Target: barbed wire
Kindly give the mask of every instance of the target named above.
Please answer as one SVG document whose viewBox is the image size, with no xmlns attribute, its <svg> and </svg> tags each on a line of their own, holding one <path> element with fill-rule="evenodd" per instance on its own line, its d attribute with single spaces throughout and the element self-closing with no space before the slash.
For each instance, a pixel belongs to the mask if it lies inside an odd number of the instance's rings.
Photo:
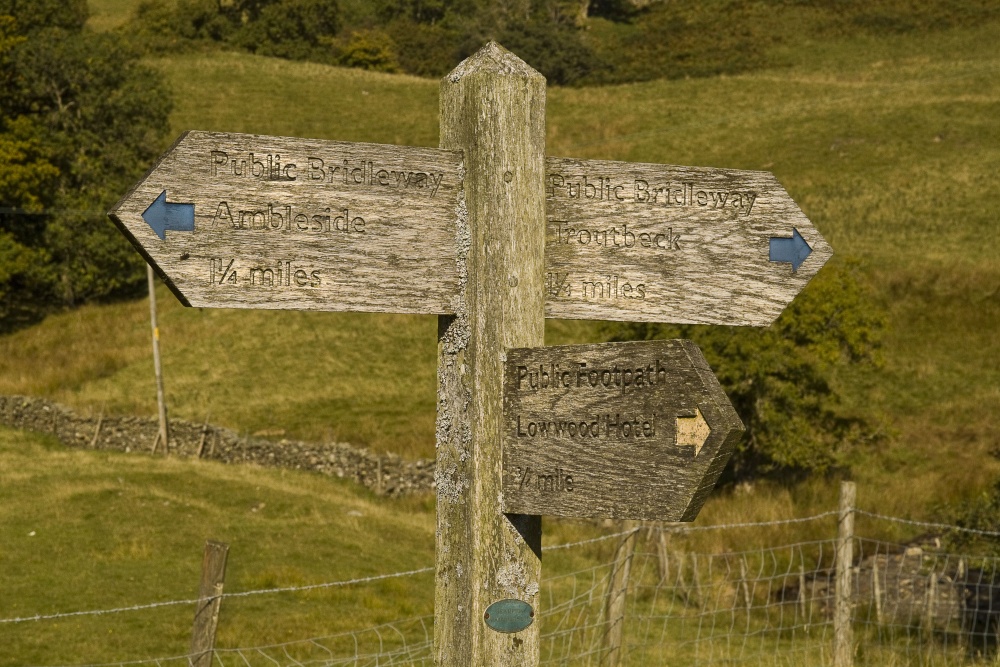
<svg viewBox="0 0 1000 667">
<path fill-rule="evenodd" d="M 635 532 L 639 528 L 633 528 L 628 530 L 623 531 L 571 543 L 551 545 L 542 547 L 543 552 L 570 548 L 603 541 L 625 536 Z"/>
<path fill-rule="evenodd" d="M 9 624 L 38 621 L 62 619 L 71 617 L 105 615 L 134 611 L 139 611 L 179 605 L 191 605 L 208 600 L 247 597 L 257 595 L 307 591 L 328 588 L 347 586 L 415 575 L 433 571 L 434 566 L 414 570 L 359 578 L 350 580 L 299 586 L 263 589 L 234 593 L 226 593 L 206 598 L 199 598 L 158 602 L 109 609 L 80 611 L 4 619 L 0 619 L 0 624 Z"/>
<path fill-rule="evenodd" d="M 189 654 L 175 656 L 121 661 L 117 661 L 109 663 L 96 663 L 65 665 L 47 665 L 44 667 L 134 667 L 144 665 L 153 665 L 160 667 L 174 663 L 181 667 L 190 667 L 190 659 L 197 656 Z"/>
<path fill-rule="evenodd" d="M 759 522 L 751 522 L 694 526 L 688 525 L 642 526 L 575 542 L 545 546 L 543 552 L 573 548 L 623 537 L 635 532 L 649 528 L 657 531 L 670 533 L 769 527 L 803 523 L 837 515 L 838 511 L 829 511 L 807 517 Z M 238 598 L 271 594 L 301 592 L 337 587 L 341 587 L 421 574 L 434 571 L 433 565 L 424 568 L 388 574 L 377 575 L 349 580 L 305 585 L 263 589 L 232 593 L 226 593 L 206 599 L 219 599 Z M 129 612 L 142 611 L 181 605 L 193 605 L 205 599 L 193 598 L 140 604 L 107 609 L 67 612 L 0 619 L 0 625 L 64 619 L 73 617 L 106 615 Z"/>
<path fill-rule="evenodd" d="M 822 656 L 831 632 L 832 569 L 819 567 L 836 551 L 834 538 L 780 544 L 725 553 L 670 549 L 667 541 L 640 542 L 633 555 L 628 614 L 632 628 L 622 649 L 636 660 L 665 660 L 679 651 L 690 656 L 693 665 L 714 665 L 720 660 L 756 661 L 783 648 L 786 664 L 792 654 L 812 662 Z M 896 647 L 893 633 L 905 631 L 915 623 L 928 623 L 927 595 L 939 595 L 935 620 L 939 630 L 953 632 L 960 611 L 955 593 L 936 572 L 968 569 L 963 557 L 948 554 L 924 555 L 892 551 L 892 544 L 859 536 L 867 565 L 861 566 L 855 595 L 862 595 L 867 616 L 858 620 L 886 641 L 871 648 L 919 658 L 943 655 L 941 665 L 961 659 L 959 643 L 953 638 L 939 645 L 905 642 Z M 423 616 L 308 639 L 251 647 L 214 649 L 218 664 L 298 666 L 431 665 L 433 617 Z M 543 664 L 598 665 L 606 650 L 604 643 L 609 621 L 605 607 L 615 567 L 613 559 L 570 572 L 556 572 L 544 578 L 546 602 L 539 605 Z M 616 539 L 650 529 L 664 535 L 680 531 L 739 530 L 801 524 L 837 516 L 836 510 L 799 518 L 696 526 L 644 524 L 593 538 L 546 547 L 546 551 L 563 550 Z M 220 598 L 306 591 L 429 573 L 434 567 L 326 583 L 222 594 Z M 185 666 L 189 656 L 72 666 L 89 667 Z M 184 600 L 106 610 L 11 619 L 5 622 L 146 609 L 175 604 L 194 604 L 200 600 Z M 857 509 L 859 515 L 924 528 L 957 529 L 961 527 L 889 516 Z M 664 647 L 663 637 L 684 638 Z M 783 644 L 791 636 L 801 642 L 790 647 Z M 996 537 L 992 531 L 971 531 Z"/>
<path fill-rule="evenodd" d="M 833 510 L 806 517 L 758 522 L 749 522 L 707 525 L 701 526 L 672 524 L 663 526 L 653 526 L 654 530 L 673 533 L 684 532 L 697 532 L 715 530 L 726 530 L 748 528 L 756 528 L 778 526 L 805 523 L 829 517 L 838 515 L 838 511 Z"/>
<path fill-rule="evenodd" d="M 1000 531 L 992 531 L 962 527 L 948 524 L 920 521 L 888 516 L 863 510 L 855 510 L 855 514 L 890 522 L 904 524 L 919 527 L 967 533 L 988 537 L 993 537 L 1000 538 Z"/>
</svg>

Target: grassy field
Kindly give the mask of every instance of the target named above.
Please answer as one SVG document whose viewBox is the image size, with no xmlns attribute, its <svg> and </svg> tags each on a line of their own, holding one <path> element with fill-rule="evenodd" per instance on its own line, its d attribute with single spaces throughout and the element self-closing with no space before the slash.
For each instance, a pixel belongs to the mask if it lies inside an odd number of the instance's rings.
<svg viewBox="0 0 1000 667">
<path fill-rule="evenodd" d="M 219 539 L 231 545 L 225 590 L 233 592 L 345 580 L 433 565 L 433 509 L 431 500 L 387 501 L 370 496 L 355 485 L 308 474 L 103 453 L 68 451 L 44 437 L 0 429 L 0 524 L 4 538 L 0 547 L 0 569 L 3 573 L 0 619 L 196 598 L 204 540 Z M 220 630 L 220 646 L 248 646 L 322 635 L 432 612 L 432 576 L 425 575 L 359 587 L 235 600 Z M 0 665 L 57 664 L 183 654 L 187 650 L 193 613 L 190 604 L 127 614 L 61 619 L 20 625 L 0 624 Z M 342 604 L 351 614 L 326 614 L 325 609 Z"/>
</svg>

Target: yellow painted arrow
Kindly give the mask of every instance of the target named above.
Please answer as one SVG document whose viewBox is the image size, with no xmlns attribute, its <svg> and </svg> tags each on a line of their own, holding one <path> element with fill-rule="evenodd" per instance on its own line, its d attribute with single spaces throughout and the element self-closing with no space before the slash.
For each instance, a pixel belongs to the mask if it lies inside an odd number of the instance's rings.
<svg viewBox="0 0 1000 667">
<path fill-rule="evenodd" d="M 711 429 L 704 418 L 700 410 L 696 408 L 694 416 L 677 416 L 676 441 L 677 445 L 682 447 L 687 446 L 693 446 L 695 449 L 695 458 L 699 455 L 701 450 L 711 433 Z"/>
</svg>

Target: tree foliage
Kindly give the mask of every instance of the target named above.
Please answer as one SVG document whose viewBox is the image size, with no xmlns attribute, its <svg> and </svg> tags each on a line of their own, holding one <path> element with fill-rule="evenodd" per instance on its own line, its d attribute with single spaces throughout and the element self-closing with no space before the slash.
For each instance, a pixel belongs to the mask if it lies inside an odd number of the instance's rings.
<svg viewBox="0 0 1000 667">
<path fill-rule="evenodd" d="M 490 39 L 495 39 L 544 74 L 551 84 L 571 86 L 738 73 L 783 64 L 780 47 L 792 25 L 798 33 L 795 39 L 857 33 L 887 34 L 974 24 L 1000 17 L 1000 5 L 994 0 L 932 0 L 922 3 L 900 0 L 873 3 L 862 0 L 678 0 L 651 2 L 647 0 L 142 0 L 139 30 L 145 43 L 173 49 L 192 40 L 206 40 L 269 55 L 386 71 L 399 70 L 422 76 L 443 76 Z"/>
<path fill-rule="evenodd" d="M 975 554 L 989 558 L 986 562 L 976 565 L 997 568 L 997 558 L 1000 554 L 1000 481 L 996 481 L 992 487 L 971 498 L 938 508 L 941 521 L 955 527 L 945 532 L 944 539 L 948 548 L 961 553 Z M 1000 451 L 993 450 L 992 455 L 996 457 L 1000 456 Z"/>
<path fill-rule="evenodd" d="M 339 0 L 178 0 L 174 6 L 163 0 L 146 0 L 140 5 L 138 29 L 146 43 L 173 49 L 184 40 L 211 41 L 265 55 L 351 66 L 382 71 L 403 71 L 417 75 L 442 76 L 490 39 L 496 39 L 528 61 L 554 84 L 576 84 L 584 82 L 601 63 L 584 38 L 587 0 L 508 0 L 502 3 L 485 0 L 373 0 L 365 21 L 344 25 Z"/>
<path fill-rule="evenodd" d="M 325 61 L 330 59 L 332 40 L 339 28 L 339 8 L 336 0 L 284 0 L 265 4 L 261 1 L 256 17 L 248 19 L 235 35 L 234 43 L 256 53 L 292 59 Z"/>
<path fill-rule="evenodd" d="M 105 216 L 105 212 L 152 161 L 162 147 L 170 106 L 167 94 L 152 72 L 139 64 L 138 57 L 114 37 L 83 31 L 87 4 L 82 0 L 0 0 L 0 74 L 5 94 L 0 100 L 0 158 L 4 165 L 0 181 L 0 331 L 28 323 L 57 307 L 133 293 L 143 279 L 143 263 Z"/>
<path fill-rule="evenodd" d="M 864 418 L 847 409 L 838 388 L 837 373 L 851 366 L 878 366 L 884 319 L 859 280 L 852 264 L 826 266 L 770 327 L 757 329 L 736 327 L 640 324 L 608 325 L 615 340 L 690 338 L 698 344 L 747 428 L 727 469 L 726 480 L 737 480 L 760 476 L 789 477 L 805 473 L 830 471 L 840 466 L 846 445 L 875 438 L 876 429 Z"/>
</svg>

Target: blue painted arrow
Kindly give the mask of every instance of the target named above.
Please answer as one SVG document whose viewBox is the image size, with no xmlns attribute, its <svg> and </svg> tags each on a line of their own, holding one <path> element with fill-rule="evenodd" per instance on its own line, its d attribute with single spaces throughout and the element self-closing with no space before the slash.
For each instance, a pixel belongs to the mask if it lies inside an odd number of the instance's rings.
<svg viewBox="0 0 1000 667">
<path fill-rule="evenodd" d="M 769 258 L 770 262 L 790 262 L 794 273 L 811 253 L 812 249 L 795 228 L 793 228 L 792 238 L 770 237 Z"/>
<path fill-rule="evenodd" d="M 165 234 L 167 230 L 180 231 L 194 231 L 195 227 L 194 210 L 194 204 L 188 203 L 166 203 L 166 190 L 164 190 L 147 208 L 142 214 L 143 218 L 161 240 L 165 240 Z"/>
</svg>

